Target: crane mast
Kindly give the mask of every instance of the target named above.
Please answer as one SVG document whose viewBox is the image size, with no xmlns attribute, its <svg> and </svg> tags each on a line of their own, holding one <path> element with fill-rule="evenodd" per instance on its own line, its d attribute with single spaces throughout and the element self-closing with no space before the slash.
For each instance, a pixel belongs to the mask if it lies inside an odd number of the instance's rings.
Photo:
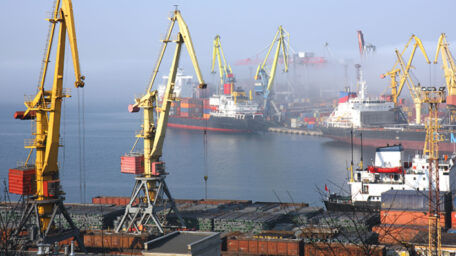
<svg viewBox="0 0 456 256">
<path fill-rule="evenodd" d="M 433 63 L 437 65 L 439 53 L 441 54 L 442 64 L 442 68 L 444 71 L 445 79 L 447 87 L 448 93 L 446 100 L 447 106 L 450 112 L 450 119 L 452 123 L 456 121 L 456 66 L 452 55 L 449 49 L 449 45 L 446 39 L 445 33 L 442 33 L 439 38 L 435 58 Z"/>
<path fill-rule="evenodd" d="M 428 214 L 429 218 L 428 237 L 428 256 L 441 256 L 441 236 L 440 215 L 440 194 L 439 171 L 439 152 L 438 143 L 444 140 L 443 136 L 438 133 L 440 127 L 438 115 L 438 105 L 445 102 L 445 87 L 440 87 L 438 91 L 435 87 L 423 87 L 420 95 L 424 103 L 428 103 L 429 115 L 425 123 L 426 131 L 426 138 L 423 153 L 428 158 L 429 166 L 428 181 L 429 179 L 429 195 L 428 199 L 429 203 L 429 210 Z"/>
<path fill-rule="evenodd" d="M 232 72 L 231 65 L 227 64 L 226 60 L 221 43 L 219 34 L 215 36 L 213 43 L 213 49 L 211 69 L 211 73 L 215 73 L 215 63 L 217 59 L 218 64 L 220 80 L 220 86 L 222 89 L 225 85 L 230 87 L 230 92 L 234 92 L 234 83 L 235 81 L 234 76 Z"/>
<path fill-rule="evenodd" d="M 120 232 L 123 228 L 128 232 L 132 231 L 137 232 L 148 231 L 150 226 L 156 227 L 161 233 L 164 233 L 165 220 L 166 216 L 159 216 L 157 211 L 161 210 L 160 207 L 166 208 L 166 204 L 170 205 L 169 214 L 172 210 L 177 216 L 181 226 L 186 226 L 179 213 L 165 181 L 166 175 L 164 163 L 160 161 L 162 154 L 163 147 L 171 104 L 175 99 L 174 88 L 179 62 L 182 44 L 185 44 L 191 59 L 200 84 L 198 86 L 202 89 L 207 87 L 202 77 L 187 25 L 184 21 L 179 10 L 175 10 L 170 20 L 170 25 L 164 40 L 162 40 L 162 47 L 147 90 L 144 96 L 135 99 L 135 103 L 129 106 L 130 112 L 138 112 L 141 107 L 144 111 L 144 123 L 141 131 L 136 137 L 138 138 L 132 150 L 132 153 L 139 139 L 143 139 L 144 148 L 142 156 L 135 155 L 125 156 L 121 158 L 121 172 L 132 173 L 124 164 L 133 159 L 137 163 L 137 159 L 143 159 L 144 163 L 144 172 L 134 173 L 139 175 L 135 178 L 136 182 L 129 203 L 121 220 L 116 228 L 116 232 Z M 159 107 L 158 92 L 152 88 L 167 46 L 171 42 L 176 44 L 174 55 L 162 101 L 161 107 Z M 180 32 L 178 32 L 175 40 L 170 39 L 176 20 L 178 24 Z M 157 117 L 154 117 L 154 113 L 159 113 Z M 164 194 L 167 198 L 167 203 Z"/>
<path fill-rule="evenodd" d="M 417 49 L 419 47 L 429 65 L 431 63 L 429 59 L 422 43 L 420 39 L 416 36 L 412 35 L 401 52 L 397 50 L 395 51 L 397 58 L 392 70 L 388 72 L 381 75 L 381 78 L 390 77 L 391 81 L 390 88 L 391 86 L 391 92 L 392 100 L 397 108 L 399 101 L 399 97 L 403 89 L 405 83 L 407 82 L 408 87 L 414 101 L 416 112 L 416 124 L 421 124 L 421 106 L 422 102 L 418 92 L 419 92 L 420 88 L 416 87 L 410 77 L 409 73 L 412 66 L 412 62 L 414 58 Z M 414 42 L 410 56 L 406 64 L 403 59 L 405 52 L 413 40 Z M 398 76 L 400 78 L 399 83 L 397 80 Z"/>
<path fill-rule="evenodd" d="M 255 84 L 255 95 L 263 95 L 264 100 L 263 105 L 263 110 L 265 115 L 269 117 L 273 115 L 271 112 L 271 104 L 274 109 L 275 113 L 280 113 L 279 109 L 275 105 L 272 99 L 273 89 L 273 85 L 274 79 L 276 75 L 276 71 L 279 60 L 280 53 L 282 53 L 284 68 L 283 72 L 288 72 L 288 59 L 289 37 L 289 33 L 280 25 L 275 35 L 273 40 L 269 47 L 268 51 L 265 58 L 262 63 L 258 67 L 255 76 L 255 80 L 260 81 Z M 277 41 L 277 46 L 275 50 L 274 56 L 270 72 L 267 71 L 266 65 L 268 61 L 269 55 Z M 280 116 L 279 119 L 280 122 Z"/>
<path fill-rule="evenodd" d="M 33 139 L 26 141 L 25 148 L 31 149 L 24 168 L 27 168 L 32 151 L 35 150 L 34 170 L 34 178 L 35 186 L 24 193 L 13 191 L 15 193 L 29 196 L 26 207 L 16 231 L 16 236 L 20 233 L 29 219 L 34 215 L 39 232 L 37 241 L 46 243 L 56 241 L 49 238 L 51 233 L 57 230 L 56 223 L 56 216 L 62 214 L 72 229 L 64 231 L 67 237 L 75 237 L 83 250 L 83 242 L 80 238 L 78 229 L 73 223 L 63 204 L 64 199 L 64 193 L 61 189 L 59 177 L 58 156 L 58 149 L 60 145 L 60 129 L 61 111 L 63 98 L 70 97 L 70 90 L 63 88 L 65 45 L 67 34 L 72 56 L 75 79 L 75 88 L 84 88 L 84 76 L 81 76 L 78 52 L 73 11 L 71 0 L 57 0 L 52 18 L 47 19 L 51 24 L 50 32 L 37 94 L 31 100 L 25 100 L 26 112 L 16 112 L 15 117 L 23 120 L 34 119 L 36 126 Z M 54 75 L 50 91 L 45 89 L 45 84 L 55 31 L 59 24 L 59 35 L 58 33 Z M 15 173 L 10 171 L 10 184 L 14 181 Z M 24 171 L 21 175 L 28 175 Z"/>
</svg>

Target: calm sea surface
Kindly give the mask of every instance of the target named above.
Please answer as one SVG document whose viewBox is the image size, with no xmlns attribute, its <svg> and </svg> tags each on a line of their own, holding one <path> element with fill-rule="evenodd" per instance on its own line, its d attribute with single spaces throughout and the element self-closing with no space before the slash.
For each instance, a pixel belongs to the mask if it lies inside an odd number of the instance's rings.
<svg viewBox="0 0 456 256">
<path fill-rule="evenodd" d="M 205 186 L 203 176 L 208 175 L 207 190 L 208 198 L 223 199 L 247 199 L 257 201 L 284 201 L 304 202 L 320 206 L 325 184 L 333 191 L 347 190 L 346 182 L 351 155 L 350 146 L 321 137 L 269 133 L 253 134 L 240 134 L 208 133 L 205 144 L 203 132 L 170 128 L 167 132 L 162 160 L 166 161 L 167 171 L 171 174 L 166 178 L 172 194 L 176 198 L 201 199 L 205 197 Z M 134 182 L 133 175 L 120 174 L 120 156 L 129 151 L 135 141 L 134 132 L 140 129 L 142 112 L 134 114 L 118 109 L 103 110 L 86 107 L 84 136 L 85 140 L 85 167 L 82 172 L 86 175 L 85 182 L 81 181 L 78 127 L 80 123 L 77 117 L 76 107 L 67 107 L 62 122 L 62 136 L 65 146 L 60 150 L 61 180 L 68 202 L 89 202 L 92 197 L 100 195 L 121 196 L 129 196 Z M 9 106 L 2 106 L 0 113 L 0 161 L 1 165 L 0 178 L 7 181 L 8 169 L 16 166 L 17 162 L 26 160 L 28 151 L 23 148 L 25 138 L 31 138 L 31 121 L 14 120 L 12 116 L 16 108 Z M 366 163 L 371 163 L 374 153 L 374 148 L 364 148 L 364 158 Z M 355 146 L 355 162 L 359 161 L 360 149 Z M 82 196 L 85 184 L 86 197 Z M 24 109 L 19 104 L 18 109 Z"/>
</svg>

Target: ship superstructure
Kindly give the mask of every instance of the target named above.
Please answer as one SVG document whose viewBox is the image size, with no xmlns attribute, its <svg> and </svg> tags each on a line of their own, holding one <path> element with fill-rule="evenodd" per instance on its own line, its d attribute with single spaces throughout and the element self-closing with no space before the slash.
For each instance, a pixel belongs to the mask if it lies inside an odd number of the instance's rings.
<svg viewBox="0 0 456 256">
<path fill-rule="evenodd" d="M 358 71 L 358 82 L 360 90 L 358 94 L 348 91 L 340 93 L 339 102 L 335 109 L 328 118 L 325 124 L 326 127 L 335 128 L 353 128 L 376 127 L 384 125 L 403 124 L 407 124 L 407 119 L 400 109 L 394 107 L 394 103 L 380 99 L 367 97 L 367 89 L 366 82 L 362 77 L 362 72 L 359 66 Z"/>
<path fill-rule="evenodd" d="M 352 206 L 365 207 L 371 209 L 379 209 L 381 201 L 381 197 L 382 193 L 392 190 L 406 190 L 423 191 L 423 193 L 429 190 L 429 158 L 425 155 L 419 154 L 415 154 L 410 161 L 404 159 L 404 150 L 401 144 L 376 148 L 375 161 L 365 168 L 358 168 L 353 171 L 353 179 L 348 182 L 350 189 L 350 195 L 345 197 L 335 194 L 331 194 L 325 203 L 328 209 L 336 209 L 341 207 Z M 444 155 L 439 161 L 439 187 L 441 192 L 452 192 L 456 191 L 456 171 L 455 167 L 456 155 Z M 435 178 L 432 186 L 435 187 Z"/>
</svg>

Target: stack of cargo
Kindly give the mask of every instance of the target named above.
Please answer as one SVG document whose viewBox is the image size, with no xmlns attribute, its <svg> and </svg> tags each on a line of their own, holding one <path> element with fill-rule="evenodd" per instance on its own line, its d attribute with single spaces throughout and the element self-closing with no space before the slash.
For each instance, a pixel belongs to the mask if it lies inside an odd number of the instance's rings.
<svg viewBox="0 0 456 256">
<path fill-rule="evenodd" d="M 179 210 L 188 228 L 192 228 L 203 231 L 214 231 L 214 220 L 218 217 L 227 213 L 239 210 L 245 208 L 246 202 L 241 201 L 219 200 L 196 201 L 190 202 L 182 202 L 182 200 L 177 200 Z"/>
<path fill-rule="evenodd" d="M 109 196 L 111 197 L 103 196 L 92 197 L 92 204 L 114 205 L 119 206 L 123 206 L 127 205 L 130 201 L 131 198 L 129 197 L 121 197 Z M 137 204 L 139 203 L 139 199 L 137 198 L 136 197 L 135 203 Z"/>
<path fill-rule="evenodd" d="M 226 232 L 239 231 L 245 233 L 258 233 L 264 230 L 271 229 L 275 223 L 280 219 L 281 215 L 279 214 L 255 212 L 249 212 L 239 211 L 235 212 L 227 213 L 214 219 L 214 231 L 222 232 Z"/>
<path fill-rule="evenodd" d="M 374 213 L 362 212 L 330 212 L 328 211 L 316 216 L 311 219 L 311 223 L 318 226 L 336 228 L 345 232 L 358 231 L 367 231 L 371 227 L 379 222 L 378 218 L 378 214 Z"/>
<path fill-rule="evenodd" d="M 316 118 L 314 117 L 305 117 L 304 120 L 305 125 L 306 123 L 307 129 L 314 129 L 316 122 Z"/>
<path fill-rule="evenodd" d="M 180 101 L 172 101 L 171 104 L 171 106 L 169 115 L 174 115 L 179 116 L 180 114 Z M 158 107 L 157 109 L 159 109 Z"/>
<path fill-rule="evenodd" d="M 92 230 L 109 229 L 114 227 L 114 223 L 113 223 L 116 218 L 124 213 L 124 208 L 119 206 L 107 205 L 95 205 L 73 204 L 65 205 L 74 223 L 79 229 L 84 230 Z M 62 225 L 66 228 L 69 228 L 69 226 L 64 220 Z"/>
<path fill-rule="evenodd" d="M 197 118 L 201 118 L 203 113 L 203 101 L 202 99 L 190 98 L 182 98 L 180 104 L 180 116 L 183 117 Z"/>
<path fill-rule="evenodd" d="M 209 99 L 203 99 L 203 119 L 208 119 L 210 118 L 211 108 L 210 104 L 209 103 Z"/>
<path fill-rule="evenodd" d="M 380 215 L 381 224 L 373 228 L 373 231 L 379 234 L 379 242 L 386 244 L 398 244 L 404 242 L 408 242 L 418 236 L 426 236 L 429 223 L 429 204 L 427 191 L 403 190 L 391 190 L 381 194 L 382 201 Z M 451 227 L 451 214 L 452 206 L 450 193 L 442 193 L 440 199 L 440 228 L 445 229 Z"/>
<path fill-rule="evenodd" d="M 232 92 L 232 88 L 233 84 L 229 83 L 225 83 L 223 88 L 224 90 L 224 94 L 226 95 L 230 95 Z"/>
<path fill-rule="evenodd" d="M 291 218 L 292 222 L 298 225 L 303 225 L 308 223 L 311 218 L 323 212 L 323 209 L 319 207 L 304 207 L 297 209 L 289 214 Z"/>
<path fill-rule="evenodd" d="M 224 213 L 219 209 L 217 205 L 207 205 L 197 204 L 195 205 L 187 206 L 183 209 L 179 205 L 181 215 L 186 223 L 186 227 L 203 231 L 213 231 L 213 226 L 214 218 Z"/>
<path fill-rule="evenodd" d="M 183 117 L 189 117 L 189 113 L 190 103 L 187 101 L 190 99 L 185 98 L 187 99 L 182 99 L 180 103 L 180 116 Z"/>
</svg>

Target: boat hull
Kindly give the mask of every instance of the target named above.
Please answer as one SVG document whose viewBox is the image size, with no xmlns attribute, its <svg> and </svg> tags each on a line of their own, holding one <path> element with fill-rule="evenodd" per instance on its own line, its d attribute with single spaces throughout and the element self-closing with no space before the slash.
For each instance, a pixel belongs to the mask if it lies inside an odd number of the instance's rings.
<svg viewBox="0 0 456 256">
<path fill-rule="evenodd" d="M 360 128 L 358 129 L 353 129 L 353 143 L 357 145 L 361 144 L 360 134 L 362 134 L 362 142 L 364 146 L 378 147 L 380 145 L 388 145 L 401 144 L 406 149 L 417 150 L 421 150 L 424 148 L 425 134 L 425 129 L 416 129 L 404 128 L 399 129 L 377 128 Z M 344 142 L 351 143 L 351 128 L 321 127 L 320 128 L 323 134 L 323 136 L 331 138 L 335 140 Z M 444 140 L 439 143 L 439 151 L 444 152 L 454 152 L 456 148 L 454 129 L 444 129 L 439 133 L 444 136 Z"/>
<path fill-rule="evenodd" d="M 266 131 L 268 126 L 266 122 L 259 116 L 254 118 L 250 117 L 241 118 L 221 117 L 211 116 L 209 119 L 190 117 L 170 116 L 168 122 L 168 126 L 171 127 L 183 129 L 198 130 L 203 130 L 220 132 L 235 133 L 248 133 L 262 131 Z"/>
</svg>

